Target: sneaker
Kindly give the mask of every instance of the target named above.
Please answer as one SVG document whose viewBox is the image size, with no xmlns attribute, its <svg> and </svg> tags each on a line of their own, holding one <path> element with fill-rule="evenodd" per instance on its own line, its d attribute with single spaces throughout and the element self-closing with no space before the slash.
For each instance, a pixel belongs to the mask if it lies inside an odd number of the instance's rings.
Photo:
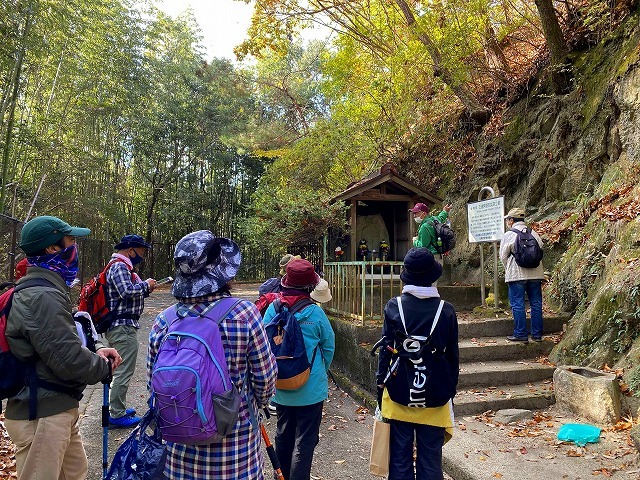
<svg viewBox="0 0 640 480">
<path fill-rule="evenodd" d="M 542 342 L 542 337 L 533 337 L 532 335 L 531 339 L 535 342 Z"/>
<path fill-rule="evenodd" d="M 507 336 L 506 339 L 507 340 L 511 342 L 517 342 L 528 343 L 528 337 L 521 337 L 511 336 Z"/>
<path fill-rule="evenodd" d="M 135 416 L 136 412 L 135 408 L 127 408 L 125 411 L 125 415 L 130 417 Z"/>
<path fill-rule="evenodd" d="M 109 428 L 127 428 L 134 427 L 141 421 L 141 417 L 131 416 L 126 415 L 117 418 L 109 417 Z"/>
</svg>

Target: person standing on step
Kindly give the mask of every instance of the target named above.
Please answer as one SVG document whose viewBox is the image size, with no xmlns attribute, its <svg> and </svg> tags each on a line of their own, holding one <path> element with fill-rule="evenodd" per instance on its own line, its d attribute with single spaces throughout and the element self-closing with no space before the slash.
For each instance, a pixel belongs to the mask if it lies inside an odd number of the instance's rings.
<svg viewBox="0 0 640 480">
<path fill-rule="evenodd" d="M 88 470 L 87 458 L 79 430 L 79 401 L 86 386 L 97 383 L 110 375 L 109 362 L 114 370 L 122 361 L 117 351 L 98 343 L 96 354 L 83 347 L 75 326 L 68 286 L 75 280 L 78 270 L 78 251 L 75 238 L 90 235 L 90 229 L 71 226 L 59 218 L 51 216 L 38 216 L 26 223 L 21 231 L 20 246 L 27 256 L 26 274 L 16 284 L 25 287 L 15 293 L 6 324 L 6 337 L 11 351 L 21 362 L 33 361 L 35 388 L 31 382 L 7 401 L 4 424 L 11 440 L 16 446 L 15 458 L 18 479 L 58 480 L 63 479 L 86 479 Z"/>
<path fill-rule="evenodd" d="M 376 377 L 379 407 L 383 418 L 390 422 L 390 447 L 389 480 L 443 480 L 442 447 L 452 437 L 454 424 L 452 400 L 456 393 L 459 371 L 458 322 L 453 305 L 440 299 L 435 283 L 442 273 L 442 268 L 428 248 L 413 248 L 406 254 L 400 278 L 404 285 L 401 296 L 390 299 L 385 307 L 379 361 Z"/>
<path fill-rule="evenodd" d="M 142 418 L 137 416 L 134 408 L 127 408 L 126 403 L 128 387 L 135 370 L 138 347 L 137 331 L 140 327 L 139 320 L 144 308 L 144 299 L 156 288 L 156 281 L 151 278 L 144 281 L 132 270 L 143 261 L 151 247 L 141 235 L 125 235 L 114 248 L 116 252 L 112 255 L 107 273 L 107 296 L 113 321 L 104 335 L 110 346 L 116 349 L 122 357 L 123 361 L 118 371 L 114 372 L 110 393 L 109 422 L 111 428 L 125 428 L 137 425 Z"/>
<path fill-rule="evenodd" d="M 409 210 L 413 214 L 414 220 L 418 225 L 418 230 L 417 234 L 413 239 L 413 246 L 416 248 L 425 248 L 429 249 L 438 263 L 443 264 L 443 256 L 437 250 L 437 237 L 433 221 L 436 220 L 441 223 L 446 223 L 449 213 L 452 207 L 451 203 L 444 205 L 443 209 L 437 216 L 430 216 L 428 206 L 423 203 L 416 203 L 414 207 Z"/>
<path fill-rule="evenodd" d="M 518 342 L 528 342 L 529 333 L 527 326 L 525 304 L 525 293 L 528 298 L 531 310 L 531 334 L 532 340 L 538 342 L 542 340 L 543 330 L 542 295 L 542 282 L 545 277 L 541 260 L 542 256 L 543 243 L 539 235 L 524 223 L 525 215 L 525 210 L 521 208 L 512 208 L 505 217 L 507 229 L 500 243 L 500 257 L 505 269 L 505 281 L 508 286 L 509 299 L 514 321 L 514 334 L 507 337 L 507 341 Z M 520 260 L 520 251 L 530 257 L 528 264 Z M 527 234 L 531 235 L 528 247 L 525 238 Z M 532 242 L 534 238 L 537 245 Z M 531 250 L 531 254 L 526 249 Z"/>
</svg>

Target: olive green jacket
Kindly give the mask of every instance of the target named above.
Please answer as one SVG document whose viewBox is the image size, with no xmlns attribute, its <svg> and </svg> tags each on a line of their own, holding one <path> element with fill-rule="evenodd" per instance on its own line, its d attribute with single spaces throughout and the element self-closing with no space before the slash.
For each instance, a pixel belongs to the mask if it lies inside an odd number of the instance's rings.
<svg viewBox="0 0 640 480">
<path fill-rule="evenodd" d="M 32 287 L 23 289 L 14 295 L 12 306 L 7 319 L 6 336 L 12 353 L 21 361 L 37 358 L 36 371 L 39 379 L 82 391 L 89 384 L 96 384 L 108 374 L 108 366 L 103 358 L 83 347 L 77 333 L 72 313 L 72 307 L 68 288 L 61 276 L 54 272 L 40 267 L 29 267 L 27 275 L 17 283 L 34 278 L 42 278 L 52 283 L 55 287 Z M 79 402 L 71 396 L 42 388 L 38 388 L 37 418 L 45 417 L 57 414 L 79 406 Z M 8 399 L 5 416 L 13 420 L 28 420 L 29 387 L 24 387 L 16 396 Z"/>
</svg>

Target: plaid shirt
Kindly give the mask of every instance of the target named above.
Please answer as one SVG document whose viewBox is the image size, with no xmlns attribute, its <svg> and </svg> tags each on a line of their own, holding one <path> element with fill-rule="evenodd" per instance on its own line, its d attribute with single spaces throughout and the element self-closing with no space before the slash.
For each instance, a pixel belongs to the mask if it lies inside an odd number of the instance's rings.
<svg viewBox="0 0 640 480">
<path fill-rule="evenodd" d="M 171 480 L 204 480 L 208 479 L 225 480 L 247 479 L 264 480 L 260 429 L 252 426 L 247 399 L 243 394 L 238 421 L 233 432 L 219 443 L 194 446 L 167 442 L 168 453 L 165 473 Z M 242 393 L 246 384 L 253 412 L 265 406 L 274 393 L 277 370 L 276 363 L 263 328 L 260 315 L 254 304 L 241 299 L 220 324 L 220 331 L 231 380 Z M 165 314 L 172 306 L 157 316 L 149 335 L 149 348 L 147 358 L 147 370 L 149 382 L 153 365 L 168 328 Z M 198 314 L 209 310 L 221 296 L 209 296 L 200 303 L 189 304 L 177 303 L 180 315 L 189 309 Z"/>
<path fill-rule="evenodd" d="M 150 291 L 148 282 L 143 282 L 137 274 L 130 271 L 133 267 L 128 257 L 114 253 L 110 261 L 115 259 L 122 260 L 113 263 L 107 273 L 107 282 L 108 288 L 107 293 L 109 301 L 109 309 L 117 316 L 122 316 L 112 321 L 110 329 L 122 325 L 128 325 L 136 328 L 140 328 L 138 320 L 144 308 L 144 298 L 148 296 Z"/>
</svg>

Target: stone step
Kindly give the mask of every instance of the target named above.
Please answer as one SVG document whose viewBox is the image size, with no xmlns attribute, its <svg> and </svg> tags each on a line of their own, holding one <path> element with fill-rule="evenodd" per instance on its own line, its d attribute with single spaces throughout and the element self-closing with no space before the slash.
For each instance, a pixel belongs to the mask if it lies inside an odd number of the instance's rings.
<svg viewBox="0 0 640 480">
<path fill-rule="evenodd" d="M 508 361 L 509 362 L 500 361 L 494 361 L 467 363 L 461 364 L 458 386 L 458 390 L 468 389 L 472 387 L 501 387 L 507 385 L 512 385 L 545 380 L 553 378 L 554 366 L 538 363 L 532 359 L 528 360 Z"/>
<path fill-rule="evenodd" d="M 513 334 L 514 323 L 512 316 L 497 318 L 484 318 L 469 320 L 459 320 L 459 338 L 468 338 L 492 336 L 505 336 Z M 544 334 L 559 332 L 563 331 L 563 324 L 568 321 L 568 317 L 564 316 L 552 316 L 544 318 L 543 323 Z"/>
<path fill-rule="evenodd" d="M 468 363 L 485 361 L 506 360 L 510 360 L 517 361 L 521 359 L 530 359 L 548 355 L 554 345 L 553 341 L 544 337 L 542 342 L 535 342 L 531 341 L 527 343 L 515 342 L 508 342 L 504 336 L 497 337 L 465 338 L 459 340 L 460 363 Z"/>
<path fill-rule="evenodd" d="M 457 416 L 478 414 L 490 410 L 496 411 L 501 409 L 514 408 L 519 409 L 538 410 L 543 409 L 553 404 L 555 400 L 552 379 L 515 385 L 480 388 L 460 389 L 454 399 L 454 412 Z"/>
</svg>

